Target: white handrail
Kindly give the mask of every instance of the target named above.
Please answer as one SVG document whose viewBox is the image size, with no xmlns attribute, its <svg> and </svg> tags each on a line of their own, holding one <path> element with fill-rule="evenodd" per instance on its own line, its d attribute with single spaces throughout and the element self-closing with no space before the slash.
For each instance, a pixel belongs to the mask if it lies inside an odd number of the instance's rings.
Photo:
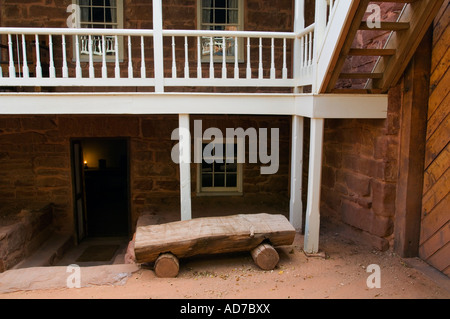
<svg viewBox="0 0 450 319">
<path fill-rule="evenodd" d="M 312 83 L 312 71 L 313 59 L 312 52 L 315 23 L 298 32 L 220 31 L 210 30 L 165 30 L 159 31 L 163 38 L 172 38 L 172 46 L 163 46 L 164 54 L 153 55 L 153 69 L 149 69 L 146 64 L 152 57 L 149 53 L 155 34 L 155 30 L 124 29 L 52 28 L 0 28 L 0 35 L 7 35 L 9 40 L 8 45 L 12 47 L 12 35 L 18 35 L 21 40 L 21 53 L 24 58 L 23 63 L 18 64 L 18 57 L 11 52 L 9 56 L 9 68 L 1 71 L 0 86 L 172 86 L 289 87 L 296 87 L 299 83 L 307 85 Z M 304 52 L 302 60 L 298 65 L 300 72 L 289 72 L 288 67 L 290 61 L 288 47 L 292 47 L 288 41 L 301 41 Z M 32 46 L 28 41 L 28 36 L 37 39 L 48 39 L 48 56 L 43 57 L 40 53 L 41 45 L 35 44 L 35 56 L 27 56 L 27 51 Z M 161 70 L 165 64 L 164 58 L 172 57 L 172 74 L 167 78 L 167 71 L 161 78 Z M 36 68 L 36 74 L 27 72 L 28 62 Z M 135 78 L 133 67 L 140 68 L 140 76 Z M 134 45 L 139 47 L 140 54 L 132 54 Z M 155 77 L 155 68 L 159 68 L 158 78 Z M 23 68 L 24 72 L 17 73 L 18 68 Z M 179 67 L 184 68 L 184 72 L 178 72 Z M 174 40 L 183 37 L 183 42 Z M 165 50 L 172 50 L 171 55 Z M 125 72 L 128 76 L 120 77 Z M 110 68 L 111 75 L 107 76 Z M 177 76 L 182 73 L 182 77 Z"/>
</svg>

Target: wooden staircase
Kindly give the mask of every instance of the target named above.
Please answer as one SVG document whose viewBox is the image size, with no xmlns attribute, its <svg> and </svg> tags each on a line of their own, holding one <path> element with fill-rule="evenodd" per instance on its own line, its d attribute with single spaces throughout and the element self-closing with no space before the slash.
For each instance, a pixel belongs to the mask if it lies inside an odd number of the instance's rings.
<svg viewBox="0 0 450 319">
<path fill-rule="evenodd" d="M 396 22 L 382 21 L 374 30 L 365 19 L 372 12 L 367 10 L 372 1 L 368 0 L 358 0 L 353 3 L 349 16 L 343 30 L 343 34 L 336 46 L 336 51 L 322 85 L 319 93 L 340 93 L 383 94 L 387 92 L 391 86 L 396 84 L 401 77 L 406 67 L 442 5 L 445 0 L 389 0 L 377 1 L 377 3 L 396 3 L 403 4 L 403 9 Z M 389 32 L 383 48 L 357 48 L 353 47 L 358 32 L 373 32 L 382 31 Z M 344 71 L 344 67 L 351 57 L 373 57 L 373 69 L 369 72 L 362 72 Z M 347 81 L 345 87 L 339 84 L 339 80 L 355 80 L 359 80 L 357 85 L 348 86 L 351 81 Z"/>
</svg>

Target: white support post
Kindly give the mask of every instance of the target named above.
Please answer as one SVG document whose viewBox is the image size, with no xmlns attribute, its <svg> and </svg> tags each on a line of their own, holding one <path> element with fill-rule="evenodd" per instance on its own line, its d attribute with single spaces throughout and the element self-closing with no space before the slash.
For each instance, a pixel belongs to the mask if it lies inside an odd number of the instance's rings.
<svg viewBox="0 0 450 319">
<path fill-rule="evenodd" d="M 293 115 L 292 118 L 291 159 L 290 203 L 290 212 L 289 214 L 291 223 L 296 230 L 301 230 L 303 221 L 302 220 L 303 205 L 302 200 L 302 181 L 303 159 L 303 145 L 304 125 L 304 121 L 303 117 Z"/>
<path fill-rule="evenodd" d="M 163 44 L 163 35 L 162 31 L 163 27 L 162 8 L 162 0 L 153 0 L 153 30 L 154 34 L 153 38 L 154 44 L 154 63 L 155 85 L 155 93 L 164 93 L 164 67 Z"/>
<path fill-rule="evenodd" d="M 188 220 L 192 219 L 191 198 L 191 173 L 190 169 L 191 149 L 190 126 L 190 118 L 189 114 L 180 114 L 179 117 L 179 148 L 180 182 L 180 192 L 181 220 Z"/>
<path fill-rule="evenodd" d="M 293 66 L 294 70 L 293 74 L 295 80 L 299 80 L 301 76 L 301 71 L 303 56 L 303 51 L 301 45 L 301 38 L 296 37 L 294 41 L 294 57 Z M 294 33 L 298 34 L 305 28 L 305 24 L 304 13 L 305 5 L 304 0 L 295 0 L 294 26 Z M 294 89 L 294 93 L 300 93 L 300 90 L 296 84 Z"/>
<path fill-rule="evenodd" d="M 323 140 L 324 126 L 324 119 L 319 119 L 313 118 L 311 121 L 310 148 L 309 163 L 308 186 L 307 206 L 306 217 L 304 241 L 304 251 L 308 253 L 317 253 L 319 249 L 320 212 L 321 175 L 322 167 Z"/>
<path fill-rule="evenodd" d="M 314 42 L 313 63 L 316 64 L 318 60 L 319 53 L 322 47 L 327 25 L 327 13 L 328 7 L 327 0 L 316 0 L 315 13 L 315 21 L 314 38 Z M 313 77 L 312 93 L 317 93 L 318 88 L 318 84 L 317 67 L 316 68 L 314 78 Z"/>
</svg>

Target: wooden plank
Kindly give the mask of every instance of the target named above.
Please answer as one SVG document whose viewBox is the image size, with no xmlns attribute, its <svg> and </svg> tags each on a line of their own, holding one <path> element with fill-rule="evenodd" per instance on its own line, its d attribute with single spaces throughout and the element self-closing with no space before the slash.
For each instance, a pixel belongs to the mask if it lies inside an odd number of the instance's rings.
<svg viewBox="0 0 450 319">
<path fill-rule="evenodd" d="M 432 60 L 431 70 L 434 70 L 438 65 L 447 51 L 449 47 L 450 35 L 450 28 L 446 28 L 444 32 L 441 36 L 439 40 L 435 43 L 433 47 Z"/>
<path fill-rule="evenodd" d="M 431 32 L 422 42 L 405 72 L 402 85 L 401 116 L 398 169 L 398 177 L 395 203 L 396 207 L 395 222 L 395 239 L 394 248 L 397 253 L 403 257 L 417 257 L 419 246 L 422 196 L 426 132 L 426 120 L 428 101 L 429 73 L 430 60 L 427 58 L 431 52 Z"/>
<path fill-rule="evenodd" d="M 442 102 L 446 96 L 450 93 L 450 85 L 447 84 L 450 83 L 450 72 L 447 72 L 436 87 L 435 87 L 430 96 L 428 111 L 428 119 L 432 118 L 431 117 Z"/>
<path fill-rule="evenodd" d="M 425 167 L 427 168 L 437 157 L 446 146 L 449 142 L 450 138 L 450 112 L 443 121 L 438 127 L 432 135 L 428 138 L 426 146 L 425 161 Z"/>
<path fill-rule="evenodd" d="M 288 245 L 292 244 L 296 233 L 295 229 L 283 215 L 257 214 L 253 215 L 238 215 L 223 217 L 215 217 L 201 218 L 164 224 L 138 227 L 136 232 L 135 251 L 137 263 L 154 262 L 160 254 L 169 252 L 179 258 L 183 258 L 197 255 L 227 253 L 242 251 L 250 251 L 265 241 L 269 241 L 273 246 Z"/>
<path fill-rule="evenodd" d="M 450 23 L 450 17 L 449 0 L 446 0 L 442 6 L 440 10 L 436 16 L 434 23 L 434 34 L 433 45 L 435 45 L 439 40 L 441 36 Z"/>
<path fill-rule="evenodd" d="M 431 76 L 430 82 L 430 86 L 431 92 L 438 86 L 440 82 L 448 71 L 449 71 L 450 65 L 450 50 L 447 50 L 442 58 L 438 64 L 434 69 Z"/>
<path fill-rule="evenodd" d="M 442 227 L 435 232 L 432 236 L 422 243 L 419 249 L 419 254 L 422 259 L 426 260 L 434 254 L 441 248 L 450 242 L 450 220 Z M 448 258 L 448 262 L 450 262 L 450 258 Z M 446 265 L 447 267 L 450 263 Z"/>
<path fill-rule="evenodd" d="M 439 270 L 442 271 L 448 267 L 449 265 L 450 248 L 450 243 L 448 243 L 440 249 L 434 254 L 427 259 L 427 262 Z"/>
<path fill-rule="evenodd" d="M 448 168 L 450 164 L 450 142 L 446 147 L 433 162 L 426 170 L 424 176 L 424 182 L 423 193 L 426 194 L 430 189 L 442 176 Z"/>
<path fill-rule="evenodd" d="M 448 212 L 448 207 L 450 207 L 450 196 L 448 193 L 444 199 L 439 202 L 434 208 L 433 210 L 425 215 L 422 220 L 420 235 L 420 244 L 422 244 L 432 236 L 437 230 L 441 228 L 447 223 L 449 219 Z"/>
<path fill-rule="evenodd" d="M 443 101 L 442 102 L 437 108 L 428 120 L 427 123 L 427 139 L 429 139 L 439 127 L 441 125 L 443 125 L 443 122 L 447 116 L 450 112 L 450 94 L 449 94 L 445 97 L 443 97 Z"/>
<path fill-rule="evenodd" d="M 433 211 L 436 205 L 439 203 L 448 195 L 450 187 L 450 169 L 447 169 L 445 173 L 439 179 L 429 190 L 425 195 L 424 193 L 423 199 L 422 216 L 424 217 L 428 215 L 432 214 Z"/>
</svg>

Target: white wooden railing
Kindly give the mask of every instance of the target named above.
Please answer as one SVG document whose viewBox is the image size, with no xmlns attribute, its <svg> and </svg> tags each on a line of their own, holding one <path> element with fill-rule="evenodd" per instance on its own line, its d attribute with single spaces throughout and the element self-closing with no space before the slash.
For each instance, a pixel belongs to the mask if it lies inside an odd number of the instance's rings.
<svg viewBox="0 0 450 319">
<path fill-rule="evenodd" d="M 0 68 L 0 86 L 22 86 L 55 87 L 59 86 L 102 87 L 157 87 L 283 87 L 292 88 L 313 85 L 316 74 L 317 53 L 320 48 L 329 23 L 340 0 L 318 0 L 316 6 L 316 22 L 298 32 L 256 32 L 234 31 L 170 30 L 165 30 L 103 29 L 35 28 L 0 28 L 0 42 L 3 46 Z M 42 51 L 45 46 L 46 53 L 44 57 Z"/>
</svg>

